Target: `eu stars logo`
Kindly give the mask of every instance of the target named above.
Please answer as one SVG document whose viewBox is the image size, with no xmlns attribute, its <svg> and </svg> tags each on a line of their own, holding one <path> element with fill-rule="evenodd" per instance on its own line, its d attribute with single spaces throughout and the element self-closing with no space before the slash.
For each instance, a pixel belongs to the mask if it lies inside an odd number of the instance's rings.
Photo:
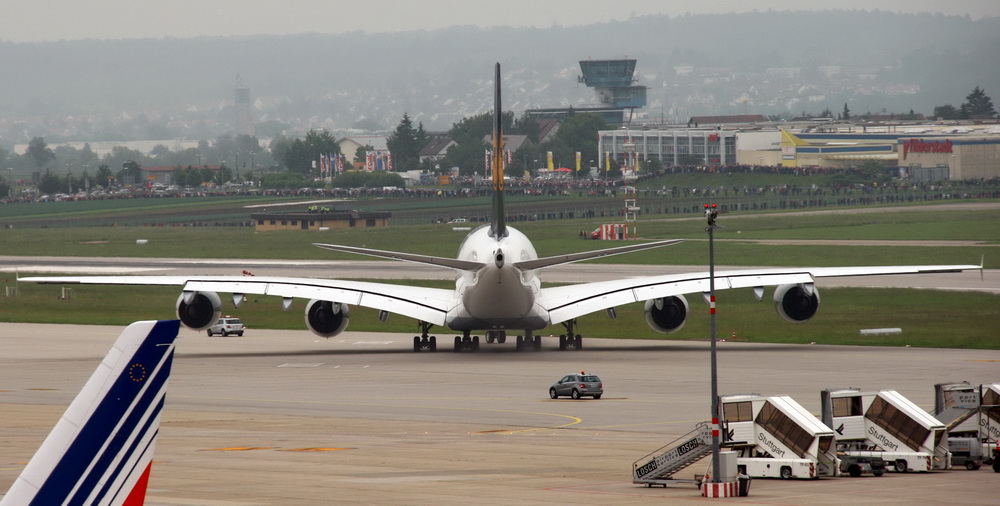
<svg viewBox="0 0 1000 506">
<path fill-rule="evenodd" d="M 133 363 L 129 368 L 129 376 L 132 381 L 137 383 L 145 380 L 147 375 L 147 371 L 145 367 L 140 363 Z"/>
</svg>

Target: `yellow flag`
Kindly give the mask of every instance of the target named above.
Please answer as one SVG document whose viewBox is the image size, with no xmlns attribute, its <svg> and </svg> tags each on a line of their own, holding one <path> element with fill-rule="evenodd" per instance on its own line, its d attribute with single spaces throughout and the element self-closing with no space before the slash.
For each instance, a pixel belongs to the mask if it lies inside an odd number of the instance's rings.
<svg viewBox="0 0 1000 506">
<path fill-rule="evenodd" d="M 554 170 L 553 158 L 553 155 L 551 151 L 547 151 L 547 164 L 549 172 Z"/>
<path fill-rule="evenodd" d="M 581 168 L 581 154 L 580 152 L 576 152 L 576 172 L 579 172 Z"/>
</svg>

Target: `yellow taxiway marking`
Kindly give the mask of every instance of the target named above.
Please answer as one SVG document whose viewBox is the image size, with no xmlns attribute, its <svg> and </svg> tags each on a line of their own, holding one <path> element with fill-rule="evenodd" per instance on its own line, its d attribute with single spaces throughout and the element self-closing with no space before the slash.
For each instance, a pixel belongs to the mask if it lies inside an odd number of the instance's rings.
<svg viewBox="0 0 1000 506">
<path fill-rule="evenodd" d="M 312 447 L 307 448 L 303 448 L 283 449 L 278 451 L 308 452 L 318 452 L 329 451 L 350 450 L 355 448 L 330 448 Z"/>
<path fill-rule="evenodd" d="M 474 411 L 496 413 L 513 413 L 546 416 L 569 419 L 568 423 L 551 426 L 522 429 L 487 431 L 481 433 L 507 433 L 507 434 L 566 428 L 581 423 L 582 419 L 574 416 L 555 413 L 528 411 L 493 409 L 408 405 L 395 405 L 364 403 L 338 402 L 306 401 L 275 400 L 269 399 L 229 398 L 221 397 L 171 396 L 175 398 L 209 400 L 244 401 L 280 403 L 316 405 L 334 405 L 376 407 L 401 407 L 419 409 L 454 411 Z"/>
<path fill-rule="evenodd" d="M 200 450 L 203 451 L 246 451 L 257 450 L 276 449 L 279 447 L 227 447 L 223 448 L 219 448 Z"/>
</svg>

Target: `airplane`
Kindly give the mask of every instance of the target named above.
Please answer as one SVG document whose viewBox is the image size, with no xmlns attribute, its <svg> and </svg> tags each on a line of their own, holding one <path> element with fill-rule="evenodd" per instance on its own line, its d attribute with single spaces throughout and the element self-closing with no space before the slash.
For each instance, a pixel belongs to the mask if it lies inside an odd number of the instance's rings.
<svg viewBox="0 0 1000 506">
<path fill-rule="evenodd" d="M 180 325 L 179 320 L 135 322 L 127 327 L 8 491 L 0 500 L 0 506 L 66 504 L 138 505 L 144 502 L 167 384 Z"/>
<path fill-rule="evenodd" d="M 462 334 L 454 337 L 454 352 L 479 350 L 479 337 L 471 332 L 484 330 L 486 343 L 504 343 L 509 330 L 523 331 L 517 335 L 517 350 L 540 350 L 542 340 L 532 332 L 560 323 L 566 330 L 559 340 L 559 349 L 582 349 L 582 336 L 576 333 L 577 317 L 602 310 L 614 319 L 616 306 L 643 301 L 646 322 L 656 332 L 671 333 L 683 328 L 689 309 L 685 294 L 710 292 L 710 273 L 670 274 L 541 288 L 540 273 L 547 267 L 678 244 L 682 239 L 666 240 L 539 258 L 529 237 L 505 223 L 503 141 L 499 62 L 495 67 L 494 109 L 492 145 L 492 221 L 471 231 L 461 243 L 456 259 L 332 244 L 313 244 L 329 250 L 425 264 L 453 270 L 457 276 L 454 290 L 343 280 L 279 277 L 207 276 L 98 276 L 21 278 L 25 282 L 154 285 L 184 286 L 176 304 L 177 316 L 186 327 L 201 331 L 217 321 L 222 309 L 218 292 L 229 292 L 236 307 L 248 293 L 282 297 L 282 306 L 287 311 L 295 298 L 306 298 L 305 324 L 315 335 L 330 338 L 344 331 L 349 323 L 351 304 L 377 310 L 383 322 L 390 312 L 418 320 L 422 334 L 413 338 L 413 351 L 437 351 L 437 338 L 428 334 L 432 326 L 444 326 Z M 752 287 L 758 300 L 762 299 L 765 286 L 776 286 L 774 298 L 777 313 L 788 322 L 805 322 L 816 313 L 820 300 L 814 278 L 827 277 L 955 272 L 983 268 L 975 265 L 903 266 L 763 269 L 714 272 L 716 289 Z"/>
</svg>

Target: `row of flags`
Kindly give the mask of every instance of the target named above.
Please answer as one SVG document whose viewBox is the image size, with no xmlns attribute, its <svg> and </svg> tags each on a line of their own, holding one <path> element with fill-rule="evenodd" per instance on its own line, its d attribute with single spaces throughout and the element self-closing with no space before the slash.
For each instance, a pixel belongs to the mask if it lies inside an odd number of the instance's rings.
<svg viewBox="0 0 1000 506">
<path fill-rule="evenodd" d="M 485 150 L 485 173 L 488 177 L 492 177 L 492 166 L 493 154 L 492 150 L 487 149 L 489 150 Z M 511 150 L 503 150 L 503 158 L 504 168 L 506 168 L 506 164 L 511 163 L 512 159 L 512 154 Z"/>
<path fill-rule="evenodd" d="M 344 157 L 342 154 L 326 153 L 320 155 L 320 158 L 318 166 L 321 179 L 330 179 L 337 173 L 343 171 Z"/>
<path fill-rule="evenodd" d="M 313 161 L 313 167 L 319 170 L 319 177 L 322 179 L 330 179 L 344 170 L 345 165 L 350 164 L 343 154 L 327 153 L 320 154 L 318 162 Z M 365 170 L 370 171 L 393 171 L 392 155 L 389 151 L 379 150 L 367 151 L 365 155 Z"/>
<path fill-rule="evenodd" d="M 366 154 L 365 170 L 370 171 L 393 171 L 392 157 L 391 152 L 387 151 L 376 150 L 374 151 L 367 151 Z"/>
<path fill-rule="evenodd" d="M 314 164 L 314 168 L 318 168 L 322 179 L 329 179 L 343 171 L 346 162 L 343 154 L 327 153 L 329 154 L 321 154 L 318 164 Z M 365 171 L 393 171 L 392 152 L 379 150 L 365 152 Z M 637 172 L 639 171 L 640 163 L 638 153 L 624 153 L 626 166 Z M 492 150 L 485 150 L 485 173 L 489 176 L 492 170 Z M 547 166 L 550 171 L 555 170 L 553 152 L 547 151 Z M 606 172 L 611 170 L 611 153 L 606 150 L 604 163 Z M 581 152 L 575 152 L 576 172 L 581 171 L 582 157 Z M 504 165 L 511 163 L 513 153 L 509 150 L 503 150 Z"/>
</svg>

